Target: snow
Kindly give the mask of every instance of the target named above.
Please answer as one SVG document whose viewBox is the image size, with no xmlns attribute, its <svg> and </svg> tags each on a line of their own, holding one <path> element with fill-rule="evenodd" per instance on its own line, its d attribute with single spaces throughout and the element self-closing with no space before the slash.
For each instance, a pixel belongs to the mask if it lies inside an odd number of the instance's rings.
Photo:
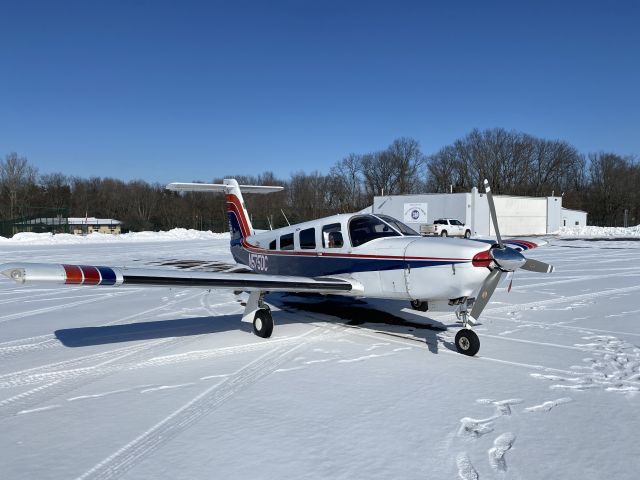
<svg viewBox="0 0 640 480">
<path fill-rule="evenodd" d="M 560 227 L 558 234 L 561 237 L 568 238 L 572 237 L 591 238 L 625 238 L 640 237 L 640 225 L 626 228 L 622 227 L 606 227 L 584 226 L 580 226 Z"/>
<path fill-rule="evenodd" d="M 149 231 L 139 232 L 133 232 L 122 234 L 110 234 L 94 232 L 85 236 L 79 235 L 25 232 L 17 233 L 11 238 L 0 237 L 0 244 L 60 245 L 73 244 L 123 243 L 140 242 L 155 242 L 222 239 L 229 239 L 229 233 L 214 233 L 210 231 L 200 231 L 192 229 L 177 228 L 167 231 L 153 232 Z"/>
<path fill-rule="evenodd" d="M 630 240 L 602 241 L 560 238 L 525 254 L 556 265 L 555 274 L 516 273 L 511 294 L 501 285 L 475 328 L 483 343 L 478 357 L 471 358 L 455 353 L 452 341 L 459 326 L 451 312 L 416 312 L 402 302 L 269 295 L 276 323 L 273 338 L 266 340 L 253 336 L 250 324 L 239 321 L 243 307 L 233 292 L 160 288 L 24 287 L 0 279 L 0 458 L 3 478 L 67 479 L 248 478 L 484 479 L 489 478 L 636 479 L 640 447 L 636 436 L 640 425 L 640 242 Z M 175 265 L 178 260 L 189 260 L 189 266 L 231 263 L 227 236 L 174 230 L 163 234 L 130 234 L 104 243 L 89 236 L 72 243 L 43 235 L 32 241 L 12 240 L 0 244 L 0 263 L 15 261 L 94 263 L 117 265 Z"/>
</svg>

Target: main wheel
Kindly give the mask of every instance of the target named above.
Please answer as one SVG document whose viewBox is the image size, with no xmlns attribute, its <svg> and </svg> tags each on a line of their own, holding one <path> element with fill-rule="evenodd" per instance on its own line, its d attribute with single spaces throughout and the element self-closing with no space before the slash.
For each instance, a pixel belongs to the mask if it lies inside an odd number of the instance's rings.
<svg viewBox="0 0 640 480">
<path fill-rule="evenodd" d="M 253 330 L 254 334 L 262 338 L 269 338 L 273 332 L 274 324 L 270 310 L 265 308 L 262 308 L 256 311 L 253 322 Z"/>
<path fill-rule="evenodd" d="M 466 230 L 464 236 L 464 238 L 470 238 L 471 234 L 470 230 Z"/>
<path fill-rule="evenodd" d="M 443 237 L 447 237 L 448 236 L 448 232 L 445 230 L 443 230 L 440 235 Z"/>
<path fill-rule="evenodd" d="M 480 342 L 478 337 L 476 333 L 469 329 L 465 328 L 457 332 L 455 338 L 455 342 L 456 348 L 458 352 L 467 355 L 472 356 L 476 355 L 479 350 L 480 346 Z"/>
<path fill-rule="evenodd" d="M 416 299 L 411 301 L 411 306 L 414 310 L 423 311 L 423 312 L 428 310 L 428 302 Z"/>
</svg>

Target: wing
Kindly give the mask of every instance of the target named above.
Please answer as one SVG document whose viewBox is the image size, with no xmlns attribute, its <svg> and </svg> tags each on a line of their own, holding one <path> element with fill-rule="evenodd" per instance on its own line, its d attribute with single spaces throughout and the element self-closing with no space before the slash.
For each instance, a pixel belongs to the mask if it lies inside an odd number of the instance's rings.
<svg viewBox="0 0 640 480">
<path fill-rule="evenodd" d="M 516 239 L 503 239 L 503 243 L 518 251 L 533 249 L 547 244 L 548 242 L 538 239 L 534 241 L 530 240 Z M 496 240 L 486 239 L 475 239 L 474 237 L 473 241 L 482 242 L 491 245 L 497 244 Z"/>
<path fill-rule="evenodd" d="M 134 268 L 85 265 L 30 263 L 9 263 L 0 265 L 0 273 L 16 282 L 24 284 L 45 283 L 61 285 L 86 285 L 120 287 L 127 286 L 171 286 L 238 290 L 246 291 L 293 292 L 309 292 L 333 294 L 358 294 L 363 287 L 353 279 L 333 277 L 308 277 L 228 272 L 196 272 L 179 270 Z"/>
</svg>

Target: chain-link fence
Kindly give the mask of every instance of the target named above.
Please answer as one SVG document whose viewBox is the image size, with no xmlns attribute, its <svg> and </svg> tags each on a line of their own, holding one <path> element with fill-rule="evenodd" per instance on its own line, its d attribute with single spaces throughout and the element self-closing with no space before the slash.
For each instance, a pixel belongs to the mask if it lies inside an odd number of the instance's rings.
<svg viewBox="0 0 640 480">
<path fill-rule="evenodd" d="M 43 233 L 47 232 L 56 233 L 69 233 L 68 210 L 63 208 L 22 207 L 18 217 L 0 222 L 0 236 L 9 238 L 17 233 L 24 232 L 28 232 Z"/>
</svg>

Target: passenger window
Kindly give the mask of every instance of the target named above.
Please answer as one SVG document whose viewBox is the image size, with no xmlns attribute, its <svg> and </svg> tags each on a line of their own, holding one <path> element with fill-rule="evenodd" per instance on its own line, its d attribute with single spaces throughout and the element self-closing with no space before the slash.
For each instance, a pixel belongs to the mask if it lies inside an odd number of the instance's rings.
<svg viewBox="0 0 640 480">
<path fill-rule="evenodd" d="M 344 243 L 343 238 L 341 231 L 341 223 L 335 223 L 333 224 L 325 225 L 322 229 L 322 243 L 324 248 L 339 248 L 343 247 Z"/>
<path fill-rule="evenodd" d="M 269 249 L 271 250 L 275 250 L 276 248 L 276 241 L 275 239 L 269 243 Z"/>
<path fill-rule="evenodd" d="M 293 233 L 289 233 L 291 234 L 282 235 L 280 238 L 280 250 L 293 250 L 294 246 Z"/>
<path fill-rule="evenodd" d="M 315 232 L 315 228 L 310 228 L 301 231 L 299 235 L 299 241 L 301 249 L 315 249 L 316 247 Z"/>
</svg>

